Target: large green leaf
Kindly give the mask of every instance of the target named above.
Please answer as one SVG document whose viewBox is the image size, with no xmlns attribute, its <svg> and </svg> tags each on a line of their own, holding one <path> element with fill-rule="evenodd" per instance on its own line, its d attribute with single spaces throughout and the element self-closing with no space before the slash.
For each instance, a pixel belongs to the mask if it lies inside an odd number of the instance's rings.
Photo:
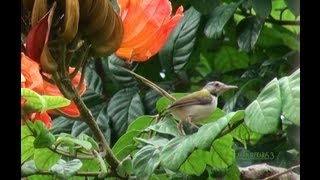
<svg viewBox="0 0 320 180">
<path fill-rule="evenodd" d="M 169 37 L 169 38 L 164 47 L 160 50 L 159 55 L 160 60 L 165 71 L 168 74 L 178 73 L 184 67 L 192 52 L 193 47 L 195 42 L 196 32 L 197 32 L 200 21 L 201 14 L 192 7 L 184 12 L 184 17 L 182 18 Z"/>
<path fill-rule="evenodd" d="M 42 129 L 34 141 L 34 147 L 37 148 L 42 148 L 51 146 L 55 141 L 55 138 L 53 134 L 48 131 L 50 130 L 46 129 Z"/>
<path fill-rule="evenodd" d="M 108 62 L 108 69 L 111 73 L 113 77 L 116 81 L 120 85 L 124 87 L 132 87 L 137 83 L 136 81 L 131 74 L 127 72 L 120 68 L 121 67 L 127 67 L 127 66 L 124 60 L 120 59 L 120 58 L 113 54 L 114 55 L 110 55 L 107 60 Z"/>
<path fill-rule="evenodd" d="M 233 144 L 233 140 L 231 135 L 228 134 L 214 141 L 211 147 L 210 152 L 210 156 L 207 160 L 207 162 L 210 166 L 218 168 L 226 168 L 228 167 L 235 162 L 235 152 L 233 148 L 232 149 Z"/>
<path fill-rule="evenodd" d="M 135 119 L 140 116 L 144 114 L 144 107 L 141 100 L 140 96 L 138 92 L 137 93 L 138 89 L 134 88 L 127 88 L 121 90 L 114 95 L 110 101 L 107 111 L 109 117 L 111 121 L 113 127 L 115 138 L 119 138 L 126 130 L 129 124 Z"/>
<path fill-rule="evenodd" d="M 296 34 L 293 33 L 288 30 L 281 28 L 276 28 L 264 27 L 261 32 L 261 33 L 257 42 L 257 45 L 261 46 L 265 48 L 269 48 L 275 46 L 277 47 L 278 46 L 284 45 L 294 50 L 299 50 L 300 48 L 300 44 L 299 39 Z"/>
<path fill-rule="evenodd" d="M 134 130 L 143 130 L 149 126 L 152 122 L 154 119 L 154 117 L 146 115 L 139 117 L 131 123 L 128 127 L 127 132 Z"/>
<path fill-rule="evenodd" d="M 232 112 L 214 122 L 206 124 L 199 128 L 198 132 L 192 135 L 180 136 L 174 138 L 167 143 L 163 148 L 160 154 L 161 165 L 173 171 L 177 171 L 180 167 L 186 160 L 189 156 L 196 148 L 200 149 L 205 150 L 210 148 L 215 139 L 227 125 L 229 121 L 238 113 Z"/>
<path fill-rule="evenodd" d="M 248 128 L 245 124 L 242 124 L 236 128 L 232 131 L 231 131 L 230 135 L 232 135 L 235 139 L 239 141 L 246 147 L 247 143 L 252 145 L 259 141 L 262 136 L 261 134 L 255 132 Z"/>
<path fill-rule="evenodd" d="M 294 72 L 294 73 L 287 77 L 284 77 L 279 80 L 281 93 L 282 103 L 282 113 L 288 120 L 292 121 L 295 125 L 300 125 L 300 69 L 299 69 Z"/>
<path fill-rule="evenodd" d="M 61 155 L 55 153 L 47 148 L 39 148 L 34 150 L 34 158 L 35 164 L 37 168 L 38 169 L 42 171 L 48 170 L 50 168 L 61 159 Z"/>
<path fill-rule="evenodd" d="M 276 78 L 269 82 L 266 86 L 261 92 L 255 101 L 252 102 L 245 110 L 245 122 L 248 127 L 252 130 L 259 133 L 264 134 L 272 133 L 277 131 L 279 124 L 279 117 L 281 110 L 281 100 L 279 82 Z"/>
<path fill-rule="evenodd" d="M 68 106 L 71 102 L 71 101 L 63 97 L 57 96 L 53 96 L 43 95 L 42 97 L 44 98 L 47 103 L 47 108 L 46 110 L 54 109 L 63 107 Z"/>
<path fill-rule="evenodd" d="M 177 124 L 173 118 L 170 118 L 166 117 L 156 124 L 153 125 L 148 127 L 148 129 L 150 129 L 159 133 L 168 134 L 175 136 L 179 136 L 180 134 L 177 127 Z"/>
<path fill-rule="evenodd" d="M 179 168 L 188 157 L 194 150 L 195 148 L 192 142 L 193 138 L 189 135 L 185 136 L 179 136 L 171 140 L 170 141 L 169 143 L 164 146 L 160 154 L 161 165 L 173 171 L 175 171 L 179 169 Z"/>
<path fill-rule="evenodd" d="M 83 140 L 71 137 L 65 136 L 61 136 L 63 137 L 58 137 L 57 139 L 57 143 L 62 144 L 66 143 L 67 144 L 71 144 L 78 145 L 87 150 L 91 150 L 92 146 L 90 142 Z"/>
<path fill-rule="evenodd" d="M 215 7 L 219 5 L 220 2 L 217 0 L 190 0 L 191 5 L 198 11 L 202 13 L 203 14 L 209 14 L 214 8 L 215 10 Z"/>
<path fill-rule="evenodd" d="M 76 173 L 81 167 L 82 166 L 82 162 L 78 159 L 74 159 L 70 161 L 67 162 L 61 159 L 60 159 L 57 164 L 53 165 L 50 169 L 50 171 L 54 173 L 57 177 L 62 179 L 66 179 L 70 177 Z"/>
<path fill-rule="evenodd" d="M 254 10 L 256 11 L 257 15 L 263 18 L 264 18 L 268 17 L 271 12 L 272 6 L 271 0 L 252 0 L 252 5 Z"/>
<path fill-rule="evenodd" d="M 179 170 L 187 174 L 195 175 L 199 176 L 203 173 L 206 168 L 206 159 L 210 157 L 209 156 L 208 153 L 202 150 L 198 149 L 194 151 L 193 151 L 191 155 L 188 158 L 181 166 Z"/>
<path fill-rule="evenodd" d="M 26 136 L 22 139 L 21 144 L 21 161 L 24 162 L 30 158 L 32 156 L 33 156 L 35 148 L 34 147 L 34 143 L 33 145 L 35 138 L 33 136 L 29 135 L 30 136 Z"/>
<path fill-rule="evenodd" d="M 157 114 L 156 107 L 156 103 L 162 96 L 159 94 L 160 93 L 152 89 L 148 91 L 147 91 L 144 96 L 143 99 L 144 105 L 146 109 L 146 113 L 151 115 L 156 114 Z"/>
<path fill-rule="evenodd" d="M 193 139 L 195 147 L 202 149 L 208 149 L 211 145 L 214 140 L 217 136 L 227 125 L 232 118 L 238 114 L 237 112 L 232 112 L 222 117 L 218 120 L 214 122 L 206 124 L 202 126 L 194 136 Z"/>
<path fill-rule="evenodd" d="M 36 112 L 45 111 L 47 108 L 47 103 L 45 99 L 40 95 L 36 92 L 30 89 L 26 88 L 21 88 L 21 95 L 26 101 L 23 107 L 23 110 L 27 113 Z"/>
<path fill-rule="evenodd" d="M 128 151 L 134 149 L 135 145 L 134 147 L 131 147 L 135 144 L 134 137 L 136 137 L 142 132 L 139 130 L 133 130 L 131 131 L 130 131 L 121 136 L 118 140 L 114 145 L 112 148 L 112 152 L 118 157 L 116 158 L 123 159 L 118 155 L 121 152 L 121 153 L 122 157 L 127 155 L 131 153 L 131 151 Z M 124 151 L 125 149 L 125 152 L 122 152 L 120 151 Z"/>
<path fill-rule="evenodd" d="M 144 179 L 148 179 L 152 174 L 155 169 L 156 169 L 160 162 L 160 149 L 155 146 L 150 145 L 146 145 L 136 153 L 133 157 L 133 171 L 139 178 Z"/>
<path fill-rule="evenodd" d="M 252 49 L 256 43 L 258 39 L 259 35 L 264 23 L 264 20 L 259 18 L 255 16 L 250 16 L 246 18 L 242 20 L 241 20 L 237 27 L 237 40 L 240 50 L 248 51 Z"/>
<path fill-rule="evenodd" d="M 228 21 L 230 19 L 237 8 L 239 6 L 240 2 L 238 3 L 231 3 L 227 5 L 221 5 L 214 9 L 210 16 L 210 18 L 207 22 L 205 26 L 204 32 L 205 34 L 208 38 L 213 38 L 211 37 L 217 38 L 221 36 L 224 27 Z"/>
<path fill-rule="evenodd" d="M 239 69 L 243 69 L 248 67 L 250 59 L 249 59 L 248 55 L 244 52 L 240 52 L 236 49 L 234 47 L 228 46 L 224 46 L 214 55 L 214 59 L 211 60 L 214 61 L 214 70 L 215 70 L 219 72 L 224 73 L 234 70 Z"/>
</svg>

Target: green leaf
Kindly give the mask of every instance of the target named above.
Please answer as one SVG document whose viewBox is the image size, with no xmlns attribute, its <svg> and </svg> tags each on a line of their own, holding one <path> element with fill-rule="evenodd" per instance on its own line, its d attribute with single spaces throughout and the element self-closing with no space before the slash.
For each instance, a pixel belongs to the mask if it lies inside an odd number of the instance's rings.
<svg viewBox="0 0 320 180">
<path fill-rule="evenodd" d="M 228 170 L 224 178 L 226 179 L 235 180 L 240 180 L 240 171 L 236 164 L 232 164 L 228 169 Z"/>
<path fill-rule="evenodd" d="M 127 129 L 127 132 L 134 130 L 143 130 L 149 126 L 152 122 L 154 119 L 154 117 L 146 115 L 139 117 L 130 124 L 129 125 Z"/>
<path fill-rule="evenodd" d="M 24 138 L 29 136 L 33 136 L 33 133 L 32 132 L 27 125 L 22 125 L 21 128 L 21 140 L 24 139 Z"/>
<path fill-rule="evenodd" d="M 116 142 L 112 148 L 113 153 L 118 157 L 117 155 L 120 151 L 128 146 L 132 146 L 135 142 L 133 138 L 137 136 L 142 132 L 137 130 L 133 130 L 128 132 L 127 132 L 122 136 L 119 138 L 117 142 Z M 128 155 L 130 152 L 127 154 Z"/>
<path fill-rule="evenodd" d="M 214 8 L 215 10 L 215 7 L 219 5 L 219 1 L 217 0 L 190 0 L 191 5 L 198 11 L 202 13 L 203 14 L 209 14 Z"/>
<path fill-rule="evenodd" d="M 264 18 L 268 17 L 271 12 L 272 6 L 271 0 L 252 0 L 252 4 L 253 8 L 256 12 L 258 16 Z"/>
<path fill-rule="evenodd" d="M 214 141 L 211 147 L 210 152 L 210 156 L 207 160 L 207 163 L 211 166 L 217 168 L 226 168 L 228 167 L 235 162 L 235 152 L 233 148 L 232 149 L 233 144 L 233 140 L 231 135 L 228 134 Z"/>
<path fill-rule="evenodd" d="M 47 103 L 47 109 L 46 107 L 45 111 L 52 109 L 55 109 L 63 107 L 70 105 L 71 101 L 63 97 L 57 96 L 53 96 L 43 95 L 42 97 L 44 98 Z"/>
<path fill-rule="evenodd" d="M 44 123 L 44 122 L 40 120 L 37 120 L 33 122 L 33 126 L 35 130 L 36 135 L 38 136 L 42 130 L 47 130 L 47 128 Z"/>
<path fill-rule="evenodd" d="M 21 161 L 24 162 L 30 158 L 34 153 L 34 149 L 35 151 L 33 143 L 35 139 L 33 136 L 26 136 L 22 139 L 21 144 Z"/>
<path fill-rule="evenodd" d="M 143 98 L 144 105 L 146 109 L 146 113 L 152 115 L 153 115 L 157 114 L 156 107 L 156 103 L 162 96 L 156 91 L 152 89 L 151 89 L 149 90 L 145 93 L 145 94 Z"/>
<path fill-rule="evenodd" d="M 156 147 L 162 147 L 166 144 L 167 144 L 169 140 L 165 138 L 158 136 L 153 136 L 153 137 L 149 139 L 137 138 L 133 138 L 136 140 L 143 143 L 155 146 Z"/>
<path fill-rule="evenodd" d="M 40 95 L 34 91 L 30 89 L 26 88 L 21 88 L 21 95 L 26 101 L 23 107 L 23 109 L 26 113 L 37 112 L 44 112 L 47 107 L 47 103 L 45 99 Z"/>
<path fill-rule="evenodd" d="M 256 43 L 258 39 L 259 35 L 264 23 L 264 20 L 259 18 L 255 16 L 251 16 L 241 20 L 236 29 L 237 33 L 237 40 L 240 50 L 248 51 L 252 49 Z"/>
<path fill-rule="evenodd" d="M 226 112 L 225 112 L 219 108 L 215 108 L 217 109 L 208 117 L 202 120 L 196 122 L 196 124 L 206 124 L 208 123 L 217 121 L 217 120 L 226 115 Z"/>
<path fill-rule="evenodd" d="M 192 142 L 193 138 L 192 136 L 188 135 L 186 136 L 179 136 L 172 139 L 169 143 L 164 146 L 160 154 L 160 157 L 161 165 L 173 171 L 177 171 L 181 165 L 188 157 L 193 151 L 195 148 Z"/>
<path fill-rule="evenodd" d="M 202 149 L 208 149 L 211 145 L 214 140 L 227 125 L 230 121 L 232 119 L 239 114 L 236 112 L 232 112 L 222 117 L 218 120 L 214 122 L 206 124 L 199 128 L 198 132 L 195 134 L 194 135 L 193 140 L 195 147 Z"/>
<path fill-rule="evenodd" d="M 180 134 L 177 127 L 177 124 L 173 118 L 170 118 L 166 117 L 159 122 L 155 124 L 148 127 L 148 129 L 150 129 L 159 133 L 168 134 L 175 136 L 180 136 Z"/>
<path fill-rule="evenodd" d="M 180 170 L 182 172 L 187 174 L 200 176 L 205 170 L 206 168 L 206 158 L 208 158 L 208 153 L 202 150 L 201 150 L 198 149 L 193 152 L 192 153 L 186 161 L 181 165 Z"/>
<path fill-rule="evenodd" d="M 39 170 L 36 168 L 34 160 L 32 160 L 25 162 L 21 167 L 21 172 L 23 176 L 29 176 L 38 172 Z"/>
<path fill-rule="evenodd" d="M 244 69 L 248 67 L 250 59 L 249 59 L 248 55 L 244 52 L 240 52 L 236 49 L 233 47 L 227 46 L 223 46 L 214 56 L 213 62 L 214 60 L 214 70 L 215 70 L 219 72 L 224 73 L 239 69 Z"/>
<path fill-rule="evenodd" d="M 92 145 L 92 149 L 93 148 L 98 151 L 99 151 L 99 147 L 98 143 L 94 140 L 95 139 L 87 135 L 82 133 L 83 134 L 80 134 L 77 138 L 81 140 L 83 140 L 88 142 Z"/>
<path fill-rule="evenodd" d="M 108 107 L 107 112 L 112 124 L 116 139 L 117 138 L 118 138 L 126 131 L 128 124 L 129 124 L 135 119 L 140 116 L 144 114 L 144 107 L 141 100 L 139 93 L 137 93 L 137 89 L 135 88 L 127 88 L 121 90 L 114 95 L 111 99 Z"/>
<path fill-rule="evenodd" d="M 295 16 L 299 16 L 300 14 L 300 0 L 285 0 L 285 2 L 290 10 Z"/>
<path fill-rule="evenodd" d="M 76 173 L 81 167 L 82 166 L 82 162 L 78 159 L 74 159 L 70 161 L 67 162 L 61 159 L 60 159 L 57 164 L 53 165 L 50 169 L 50 171 L 54 173 L 57 177 L 62 179 L 66 179 L 70 177 Z"/>
<path fill-rule="evenodd" d="M 184 17 L 180 21 L 171 34 L 164 47 L 160 50 L 159 55 L 160 61 L 162 65 L 165 70 L 166 74 L 171 75 L 169 74 L 177 73 L 182 70 L 190 56 L 192 52 L 195 41 L 196 35 L 200 22 L 201 14 L 192 7 L 188 9 L 188 10 L 184 12 Z"/>
<path fill-rule="evenodd" d="M 127 67 L 125 61 L 116 56 L 116 55 L 113 54 L 109 56 L 107 60 L 108 62 L 108 68 L 110 71 L 113 77 L 116 81 L 120 85 L 124 87 L 132 87 L 137 83 L 133 76 L 129 73 L 121 69 L 120 67 Z"/>
<path fill-rule="evenodd" d="M 294 72 L 294 73 L 287 77 L 284 77 L 279 80 L 281 93 L 282 103 L 282 113 L 288 120 L 292 121 L 295 125 L 300 125 L 300 69 L 299 69 Z"/>
<path fill-rule="evenodd" d="M 196 148 L 205 150 L 210 148 L 212 143 L 215 139 L 227 125 L 230 120 L 238 113 L 232 112 L 214 122 L 206 124 L 199 128 L 198 132 L 192 135 L 180 136 L 174 138 L 168 143 L 164 146 L 161 152 L 160 157 L 162 166 L 174 171 L 178 170 L 179 168 L 185 161 L 188 157 Z"/>
<path fill-rule="evenodd" d="M 150 145 L 146 145 L 148 146 L 145 146 L 136 153 L 133 157 L 133 172 L 140 178 L 144 179 L 148 179 L 152 174 L 155 169 L 156 169 L 160 162 L 159 156 L 160 151 L 157 147 Z"/>
<path fill-rule="evenodd" d="M 94 172 L 99 170 L 99 164 L 97 160 L 95 159 L 81 159 L 82 164 L 83 164 L 78 172 Z"/>
<path fill-rule="evenodd" d="M 92 146 L 90 142 L 87 141 L 74 138 L 65 136 L 60 137 L 62 136 L 58 137 L 57 139 L 57 143 L 66 144 L 75 144 L 80 146 L 87 150 L 91 150 Z"/>
<path fill-rule="evenodd" d="M 230 120 L 230 122 L 228 123 L 232 124 L 237 122 L 243 119 L 244 119 L 245 114 L 244 111 L 245 110 L 239 110 L 235 112 L 235 113 Z"/>
<path fill-rule="evenodd" d="M 221 36 L 224 27 L 228 21 L 233 15 L 238 6 L 239 6 L 240 2 L 236 3 L 231 3 L 227 5 L 221 5 L 214 9 L 210 16 L 210 18 L 207 22 L 205 26 L 204 31 L 205 35 L 209 38 L 217 38 Z"/>
<path fill-rule="evenodd" d="M 125 176 L 131 174 L 133 170 L 132 159 L 129 157 L 126 158 L 120 162 L 118 167 L 117 168 L 117 172 L 119 175 L 124 177 Z"/>
<path fill-rule="evenodd" d="M 255 101 L 252 102 L 245 110 L 245 122 L 248 127 L 252 130 L 259 133 L 263 134 L 267 134 L 272 133 L 277 131 L 279 124 L 279 119 L 281 108 L 281 100 L 279 83 L 277 79 L 275 78 L 265 86 Z"/>
<path fill-rule="evenodd" d="M 31 175 L 33 176 L 28 176 L 28 180 L 52 180 L 52 176 L 50 175 Z"/>
<path fill-rule="evenodd" d="M 127 145 L 121 149 L 116 153 L 115 154 L 116 157 L 120 160 L 124 159 L 125 158 L 129 156 L 127 155 L 129 155 L 133 152 L 138 149 L 136 145 Z"/>
<path fill-rule="evenodd" d="M 36 138 L 35 137 L 34 144 L 33 142 L 35 148 L 42 148 L 51 146 L 55 141 L 55 138 L 53 134 L 51 133 L 50 133 L 48 129 L 42 129 Z"/>
<path fill-rule="evenodd" d="M 242 124 L 236 128 L 232 131 L 231 131 L 230 135 L 232 135 L 235 139 L 239 141 L 246 147 L 247 143 L 251 145 L 252 145 L 258 142 L 262 136 L 262 135 L 251 130 L 244 124 Z"/>
<path fill-rule="evenodd" d="M 158 112 L 161 112 L 167 108 L 172 102 L 168 99 L 166 97 L 162 97 L 157 101 L 156 106 L 156 108 Z M 174 94 L 170 94 L 177 99 L 183 98 L 182 97 L 187 95 L 187 93 L 172 93 Z"/>
<path fill-rule="evenodd" d="M 48 170 L 50 168 L 61 159 L 61 155 L 57 154 L 53 152 L 47 148 L 39 148 L 34 150 L 34 158 L 35 164 L 37 168 L 38 169 L 42 171 Z"/>
</svg>

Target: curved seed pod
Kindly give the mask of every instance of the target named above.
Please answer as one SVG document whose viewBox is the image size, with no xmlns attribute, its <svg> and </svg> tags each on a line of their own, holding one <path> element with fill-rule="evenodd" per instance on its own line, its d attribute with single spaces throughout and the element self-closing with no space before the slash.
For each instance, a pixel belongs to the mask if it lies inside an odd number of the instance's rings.
<svg viewBox="0 0 320 180">
<path fill-rule="evenodd" d="M 65 0 L 65 13 L 63 29 L 61 34 L 60 35 L 61 38 L 67 41 L 71 41 L 75 36 L 77 34 L 79 21 L 80 14 L 79 11 L 79 4 L 78 0 Z"/>
<path fill-rule="evenodd" d="M 123 29 L 121 18 L 114 12 L 114 16 L 116 16 L 115 21 L 115 26 L 111 35 L 107 40 L 100 44 L 92 44 L 92 46 L 90 50 L 90 54 L 94 57 L 99 57 L 109 55 L 115 51 L 119 48 L 122 40 L 124 30 Z"/>
<path fill-rule="evenodd" d="M 22 0 L 22 4 L 25 9 L 26 7 L 26 9 L 31 11 L 33 7 L 34 3 L 35 0 Z"/>
<path fill-rule="evenodd" d="M 93 4 L 96 1 L 94 0 L 79 0 L 80 10 L 80 22 L 87 22 L 89 17 L 89 14 Z"/>
<path fill-rule="evenodd" d="M 107 17 L 104 22 L 103 25 L 99 31 L 94 34 L 93 34 L 89 37 L 89 41 L 94 45 L 102 44 L 109 39 L 113 32 L 117 21 L 117 16 L 113 10 L 111 9 L 108 11 Z M 110 8 L 112 8 L 111 4 L 110 7 Z"/>
<path fill-rule="evenodd" d="M 107 17 L 108 11 L 110 8 L 109 9 L 109 4 L 110 2 L 106 0 L 94 0 L 93 4 L 92 2 L 92 7 L 89 13 L 88 21 L 83 23 L 83 27 L 80 29 L 82 29 L 84 34 L 86 35 L 90 35 L 93 34 L 98 31 L 102 27 L 104 22 Z"/>
<path fill-rule="evenodd" d="M 31 25 L 33 26 L 48 12 L 47 1 L 48 0 L 35 0 L 33 6 L 31 18 Z"/>
<path fill-rule="evenodd" d="M 57 69 L 57 65 L 54 59 L 51 54 L 47 45 L 45 45 L 40 57 L 40 64 L 43 71 L 43 72 L 51 74 L 55 72 Z"/>
</svg>

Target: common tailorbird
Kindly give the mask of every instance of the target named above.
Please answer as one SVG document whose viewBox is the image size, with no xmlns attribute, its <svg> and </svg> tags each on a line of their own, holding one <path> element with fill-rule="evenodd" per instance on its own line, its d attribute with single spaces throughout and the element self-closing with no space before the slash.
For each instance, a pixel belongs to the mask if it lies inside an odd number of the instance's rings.
<svg viewBox="0 0 320 180">
<path fill-rule="evenodd" d="M 215 110 L 217 106 L 218 100 L 218 96 L 227 90 L 237 88 L 237 86 L 227 85 L 221 82 L 217 81 L 213 81 L 208 83 L 199 91 L 194 92 L 183 97 L 173 102 L 167 109 L 172 114 L 175 119 L 179 120 L 178 127 L 181 134 L 184 134 L 183 127 L 184 120 L 194 127 L 199 128 L 193 122 L 204 119 L 210 116 Z"/>
</svg>

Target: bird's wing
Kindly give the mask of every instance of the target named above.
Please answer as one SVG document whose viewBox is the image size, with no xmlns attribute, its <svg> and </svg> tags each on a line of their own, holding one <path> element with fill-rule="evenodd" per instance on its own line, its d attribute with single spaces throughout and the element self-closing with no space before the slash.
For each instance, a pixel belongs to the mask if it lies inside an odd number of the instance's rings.
<svg viewBox="0 0 320 180">
<path fill-rule="evenodd" d="M 212 97 L 213 98 L 208 90 L 204 89 L 187 95 L 176 101 L 168 107 L 168 109 L 172 109 L 174 108 L 186 106 L 193 105 L 199 105 L 208 104 L 212 101 Z"/>
</svg>

